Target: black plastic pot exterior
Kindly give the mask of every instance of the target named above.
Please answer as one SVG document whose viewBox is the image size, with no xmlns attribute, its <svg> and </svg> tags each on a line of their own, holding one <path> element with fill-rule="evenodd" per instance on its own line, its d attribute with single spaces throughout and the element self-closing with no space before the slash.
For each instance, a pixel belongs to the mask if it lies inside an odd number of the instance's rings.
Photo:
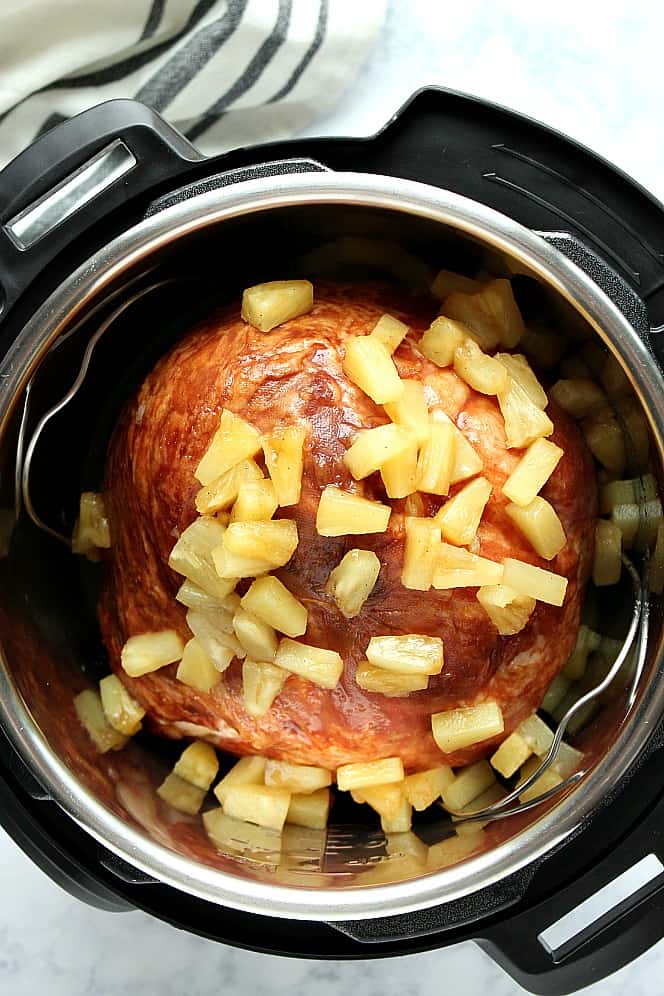
<svg viewBox="0 0 664 996">
<path fill-rule="evenodd" d="M 141 219 L 207 190 L 248 179 L 323 168 L 400 177 L 442 187 L 498 210 L 531 229 L 544 232 L 608 294 L 659 357 L 659 331 L 664 329 L 664 209 L 628 178 L 580 146 L 534 122 L 488 104 L 440 89 L 420 91 L 381 133 L 370 139 L 326 139 L 278 143 L 206 160 L 156 115 L 131 101 L 114 101 L 88 111 L 45 135 L 0 173 L 0 343 L 4 351 L 58 282 L 98 248 Z M 541 931 L 646 854 L 654 853 L 664 861 L 664 784 L 660 768 L 661 733 L 655 732 L 645 747 L 641 767 L 577 835 L 545 860 L 532 864 L 473 898 L 399 916 L 328 924 L 263 917 L 222 908 L 174 890 L 116 857 L 80 829 L 53 801 L 0 733 L 0 818 L 10 835 L 50 876 L 79 899 L 115 912 L 139 907 L 178 926 L 229 943 L 264 951 L 267 937 L 274 953 L 323 958 L 362 958 L 419 952 L 473 937 L 524 986 L 538 993 L 566 993 L 598 980 L 635 957 L 664 935 L 662 880 L 656 879 L 620 909 L 554 958 L 537 939 Z M 118 139 L 134 156 L 135 167 L 31 247 L 21 250 L 6 229 L 11 220 Z"/>
</svg>

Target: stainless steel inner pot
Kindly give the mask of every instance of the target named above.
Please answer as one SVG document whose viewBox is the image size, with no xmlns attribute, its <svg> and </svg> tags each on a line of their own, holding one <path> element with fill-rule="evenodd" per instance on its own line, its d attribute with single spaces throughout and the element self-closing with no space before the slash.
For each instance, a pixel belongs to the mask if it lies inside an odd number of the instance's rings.
<svg viewBox="0 0 664 996">
<path fill-rule="evenodd" d="M 71 697 L 95 676 L 96 649 L 91 621 L 95 567 L 81 571 L 66 551 L 20 519 L 0 577 L 0 719 L 13 744 L 49 795 L 86 831 L 129 864 L 164 883 L 223 906 L 276 916 L 326 921 L 380 917 L 436 905 L 475 893 L 549 852 L 574 832 L 634 765 L 663 714 L 662 629 L 658 611 L 652 614 L 645 672 L 629 715 L 623 702 L 606 709 L 594 723 L 585 747 L 596 761 L 582 782 L 553 804 L 493 826 L 487 849 L 467 860 L 432 873 L 403 879 L 397 869 L 392 877 L 382 835 L 373 828 L 346 823 L 332 826 L 326 838 L 307 831 L 294 837 L 288 861 L 269 835 L 257 830 L 245 840 L 230 841 L 226 853 L 216 853 L 193 822 L 174 823 L 156 804 L 154 789 L 169 766 L 168 758 L 135 744 L 122 754 L 98 758 L 72 718 Z M 287 260 L 339 235 L 366 235 L 394 240 L 430 261 L 452 269 L 483 264 L 499 275 L 519 274 L 576 332 L 599 336 L 625 369 L 650 423 L 655 471 L 660 477 L 664 447 L 664 399 L 658 367 L 638 334 L 599 286 L 546 238 L 475 202 L 429 186 L 382 176 L 322 172 L 246 181 L 198 195 L 166 208 L 117 237 L 71 274 L 30 319 L 0 366 L 0 499 L 4 508 L 13 508 L 18 423 L 29 378 L 38 371 L 30 402 L 33 420 L 73 378 L 72 369 L 95 323 L 93 318 L 55 354 L 48 350 L 109 294 L 122 295 L 130 281 L 170 275 L 183 280 L 170 286 L 169 312 L 187 305 L 202 271 L 224 300 L 254 280 L 289 275 Z M 91 466 L 92 423 L 77 412 L 45 444 L 51 455 L 34 482 L 44 512 L 65 518 Z M 149 296 L 135 322 L 119 333 L 94 386 L 118 389 L 119 373 L 153 338 Z M 430 842 L 440 838 L 450 827 L 442 816 L 424 828 Z M 362 874 L 380 864 L 387 869 L 381 878 Z"/>
</svg>

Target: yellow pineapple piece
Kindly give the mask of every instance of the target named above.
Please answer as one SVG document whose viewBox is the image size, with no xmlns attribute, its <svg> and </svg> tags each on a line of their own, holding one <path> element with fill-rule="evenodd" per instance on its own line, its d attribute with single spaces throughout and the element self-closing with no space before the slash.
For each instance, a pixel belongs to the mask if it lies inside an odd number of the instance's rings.
<svg viewBox="0 0 664 996">
<path fill-rule="evenodd" d="M 526 506 L 530 504 L 550 477 L 563 455 L 563 450 L 551 441 L 543 438 L 539 438 L 532 442 L 503 486 L 503 493 L 509 500 L 517 505 Z"/>
<path fill-rule="evenodd" d="M 515 635 L 525 627 L 535 607 L 535 599 L 527 595 L 520 594 L 505 584 L 498 584 L 479 587 L 477 598 L 501 636 Z"/>
<path fill-rule="evenodd" d="M 203 611 L 216 611 L 220 609 L 233 613 L 240 600 L 240 596 L 233 592 L 222 598 L 216 598 L 210 595 L 197 585 L 186 579 L 176 594 L 177 601 L 189 608 L 199 609 Z"/>
<path fill-rule="evenodd" d="M 600 519 L 596 522 L 595 535 L 595 540 L 592 577 L 594 584 L 598 586 L 614 585 L 619 582 L 622 570 L 622 534 L 620 528 L 611 522 Z"/>
<path fill-rule="evenodd" d="M 224 811 L 228 816 L 279 831 L 283 828 L 291 802 L 291 793 L 286 790 L 258 785 L 244 784 L 231 787 L 227 792 L 223 806 Z"/>
<path fill-rule="evenodd" d="M 505 279 L 495 279 L 484 283 L 480 291 L 469 294 L 454 291 L 445 299 L 443 307 L 445 314 L 466 324 L 477 333 L 486 337 L 487 343 L 494 343 L 483 348 L 491 349 L 499 344 L 508 349 L 514 349 L 526 331 L 521 314 L 514 298 L 510 281 Z"/>
<path fill-rule="evenodd" d="M 230 508 L 236 500 L 241 485 L 251 481 L 259 481 L 263 479 L 263 474 L 255 460 L 248 458 L 240 461 L 224 473 L 199 490 L 196 496 L 195 502 L 197 510 L 201 515 L 212 514 Z"/>
<path fill-rule="evenodd" d="M 568 777 L 575 771 L 579 769 L 584 756 L 582 752 L 572 747 L 563 741 L 560 745 L 554 762 L 552 766 L 555 770 L 563 779 Z"/>
<path fill-rule="evenodd" d="M 107 676 L 100 681 L 99 688 L 102 706 L 106 718 L 115 731 L 128 736 L 134 736 L 141 728 L 141 721 L 145 714 L 145 710 L 129 693 L 118 677 L 112 674 Z"/>
<path fill-rule="evenodd" d="M 235 636 L 233 632 L 231 615 L 219 612 L 211 613 L 195 610 L 189 610 L 186 617 L 187 625 L 217 670 L 221 672 L 225 671 L 235 657 L 242 659 L 245 655 L 244 649 Z"/>
<path fill-rule="evenodd" d="M 214 567 L 219 577 L 223 581 L 227 580 L 232 581 L 234 586 L 240 578 L 258 577 L 267 573 L 276 566 L 273 562 L 262 558 L 245 556 L 230 551 L 224 544 L 212 549 L 211 555 Z"/>
<path fill-rule="evenodd" d="M 340 766 L 337 770 L 337 784 L 340 791 L 350 791 L 378 785 L 385 785 L 396 782 L 403 783 L 404 775 L 403 764 L 400 757 L 392 757 L 368 762 L 356 762 Z"/>
<path fill-rule="evenodd" d="M 405 498 L 416 491 L 418 480 L 418 463 L 419 447 L 417 437 L 407 429 L 410 433 L 410 441 L 406 449 L 398 455 L 385 462 L 380 469 L 382 480 L 388 497 L 394 499 Z"/>
<path fill-rule="evenodd" d="M 541 795 L 560 784 L 563 779 L 551 766 L 535 781 L 531 787 L 521 793 L 519 797 L 520 802 L 527 802 L 537 798 Z M 522 784 L 536 769 L 541 764 L 541 759 L 537 757 L 533 757 L 528 761 L 522 767 L 518 784 Z"/>
<path fill-rule="evenodd" d="M 121 665 L 128 675 L 135 678 L 157 670 L 167 665 L 180 660 L 184 649 L 184 642 L 175 630 L 164 630 L 132 636 L 126 641 L 121 652 Z"/>
<path fill-rule="evenodd" d="M 503 576 L 503 565 L 470 553 L 465 549 L 441 542 L 438 552 L 436 565 L 433 577 L 433 587 L 440 590 L 458 587 L 478 587 L 499 584 Z"/>
<path fill-rule="evenodd" d="M 245 522 L 270 520 L 278 507 L 277 497 L 273 483 L 269 480 L 248 481 L 240 485 L 237 499 L 231 511 L 230 522 L 245 521 Z"/>
<path fill-rule="evenodd" d="M 301 279 L 299 280 L 277 280 L 255 285 L 243 291 L 241 316 L 243 320 L 259 331 L 267 332 L 284 323 L 311 311 L 314 303 L 313 286 L 309 280 Z"/>
<path fill-rule="evenodd" d="M 496 359 L 484 353 L 474 341 L 469 339 L 457 347 L 454 353 L 454 370 L 470 387 L 479 392 L 489 395 L 497 395 L 506 390 L 508 383 L 508 374 L 505 366 Z"/>
<path fill-rule="evenodd" d="M 218 773 L 219 764 L 216 752 L 212 745 L 202 741 L 196 741 L 188 746 L 181 754 L 173 769 L 175 775 L 207 792 Z"/>
<path fill-rule="evenodd" d="M 263 448 L 267 470 L 273 483 L 278 503 L 281 508 L 299 503 L 300 498 L 304 456 L 304 445 L 306 438 L 306 429 L 294 426 L 271 435 L 263 440 Z"/>
<path fill-rule="evenodd" d="M 453 292 L 458 291 L 469 294 L 477 292 L 482 289 L 482 284 L 479 280 L 473 279 L 449 270 L 441 269 L 437 274 L 430 288 L 432 295 L 443 301 Z"/>
<path fill-rule="evenodd" d="M 638 534 L 642 519 L 642 509 L 635 503 L 620 505 L 614 505 L 611 515 L 611 522 L 618 527 L 622 534 L 622 545 L 624 549 L 628 549 L 633 546 Z"/>
<path fill-rule="evenodd" d="M 222 545 L 225 551 L 240 557 L 265 561 L 273 568 L 283 566 L 289 561 L 298 545 L 298 533 L 296 521 L 287 519 L 278 520 L 230 523 L 225 532 Z"/>
<path fill-rule="evenodd" d="M 72 550 L 74 554 L 83 555 L 92 560 L 99 560 L 97 550 L 102 549 L 109 549 L 111 545 L 111 540 L 109 523 L 102 494 L 91 492 L 83 492 L 80 497 L 79 504 L 79 514 L 72 536 Z"/>
<path fill-rule="evenodd" d="M 240 759 L 221 780 L 214 789 L 214 793 L 219 802 L 224 806 L 229 792 L 238 787 L 248 785 L 263 785 L 266 760 L 263 756 L 249 755 Z"/>
<path fill-rule="evenodd" d="M 438 366 L 444 368 L 452 365 L 457 347 L 461 346 L 469 339 L 470 331 L 467 326 L 450 318 L 440 316 L 433 321 L 420 340 L 418 346 L 421 353 L 432 362 Z"/>
<path fill-rule="evenodd" d="M 491 766 L 505 778 L 509 778 L 526 762 L 533 752 L 526 740 L 517 732 L 514 732 L 506 738 L 490 759 Z"/>
<path fill-rule="evenodd" d="M 265 771 L 265 785 L 285 789 L 291 792 L 301 794 L 309 794 L 332 784 L 332 774 L 326 769 L 315 766 L 294 764 L 290 762 L 275 760 L 267 760 Z"/>
<path fill-rule="evenodd" d="M 406 537 L 401 582 L 404 587 L 413 590 L 427 590 L 431 587 L 437 562 L 441 539 L 440 528 L 434 519 L 406 516 L 404 522 Z"/>
<path fill-rule="evenodd" d="M 559 606 L 563 604 L 567 587 L 567 579 L 552 572 L 547 571 L 530 564 L 511 558 L 506 558 L 503 562 L 504 571 L 503 576 L 504 583 L 515 590 L 520 594 L 529 596 L 548 604 Z"/>
<path fill-rule="evenodd" d="M 657 528 L 656 541 L 651 557 L 649 567 L 649 586 L 651 591 L 655 594 L 660 595 L 664 589 L 664 524 L 660 523 Z"/>
<path fill-rule="evenodd" d="M 388 423 L 378 427 L 360 432 L 351 446 L 344 455 L 344 462 L 353 477 L 357 480 L 363 479 L 379 470 L 384 463 L 398 457 L 411 445 L 413 438 L 410 432 L 402 427 L 393 423 Z"/>
<path fill-rule="evenodd" d="M 402 797 L 398 813 L 391 817 L 381 816 L 381 827 L 384 834 L 402 833 L 409 832 L 412 826 L 412 807 L 404 797 Z"/>
<path fill-rule="evenodd" d="M 626 456 L 625 437 L 621 425 L 610 407 L 604 406 L 583 419 L 581 425 L 586 442 L 594 457 L 607 471 L 617 476 L 622 476 L 626 465 Z"/>
<path fill-rule="evenodd" d="M 386 670 L 371 664 L 366 660 L 358 664 L 355 675 L 355 679 L 358 686 L 366 691 L 383 694 L 389 697 L 401 697 L 414 691 L 425 690 L 428 686 L 429 676 L 412 673 L 400 673 Z"/>
<path fill-rule="evenodd" d="M 114 728 L 108 720 L 104 712 L 101 698 L 98 691 L 91 689 L 86 689 L 77 695 L 73 701 L 76 713 L 79 721 L 93 742 L 98 752 L 103 753 L 122 749 L 127 743 L 129 738 Z"/>
<path fill-rule="evenodd" d="M 507 794 L 506 790 L 498 783 L 494 783 L 459 812 L 470 817 L 475 813 L 492 806 L 500 800 L 505 798 Z M 476 834 L 484 828 L 490 820 L 480 820 L 457 822 L 462 818 L 453 816 L 452 821 L 459 824 L 455 827 L 456 834 L 461 837 Z"/>
<path fill-rule="evenodd" d="M 442 794 L 443 805 L 448 809 L 458 812 L 471 803 L 495 783 L 495 774 L 489 763 L 485 760 L 481 760 L 473 764 L 459 770 L 452 781 L 444 790 Z"/>
<path fill-rule="evenodd" d="M 506 513 L 529 542 L 538 555 L 547 560 L 552 560 L 564 547 L 566 543 L 566 536 L 561 522 L 552 505 L 540 496 L 536 496 L 527 506 L 522 506 L 512 503 L 508 504 L 505 509 Z"/>
<path fill-rule="evenodd" d="M 525 357 L 521 354 L 497 353 L 495 358 L 503 365 L 511 378 L 519 384 L 534 405 L 543 410 L 547 407 L 548 403 L 547 395 Z"/>
<path fill-rule="evenodd" d="M 241 600 L 242 607 L 277 630 L 291 637 L 301 636 L 305 633 L 307 626 L 307 609 L 292 594 L 278 578 L 271 576 L 255 580 Z"/>
<path fill-rule="evenodd" d="M 590 654 L 599 648 L 602 636 L 583 623 L 579 628 L 573 650 L 562 670 L 562 674 L 570 681 L 578 681 L 584 675 Z"/>
<path fill-rule="evenodd" d="M 423 811 L 433 804 L 441 796 L 443 791 L 454 781 L 454 774 L 451 768 L 445 765 L 437 767 L 406 776 L 403 785 L 404 796 L 416 811 Z"/>
<path fill-rule="evenodd" d="M 443 539 L 456 545 L 463 546 L 469 545 L 475 538 L 481 518 L 491 493 L 492 487 L 490 482 L 484 477 L 478 477 L 467 484 L 452 498 L 444 504 L 434 518 L 440 527 Z"/>
<path fill-rule="evenodd" d="M 260 661 L 255 661 L 248 657 L 243 662 L 242 670 L 243 688 L 243 700 L 246 711 L 255 718 L 260 718 L 267 713 L 280 693 L 288 677 L 288 672 L 268 662 Z"/>
<path fill-rule="evenodd" d="M 367 659 L 373 666 L 403 674 L 412 673 L 426 675 L 439 674 L 442 670 L 444 658 L 442 638 L 413 634 L 399 636 L 380 636 L 371 638 L 366 651 Z"/>
<path fill-rule="evenodd" d="M 212 550 L 224 542 L 225 527 L 212 516 L 204 516 L 197 519 L 183 531 L 171 552 L 168 563 L 171 568 L 201 588 L 209 595 L 220 600 L 226 597 L 235 587 L 238 577 L 223 579 L 218 575 L 213 562 Z"/>
<path fill-rule="evenodd" d="M 418 458 L 417 470 L 418 478 L 417 484 L 418 490 L 428 493 L 442 495 L 448 495 L 452 474 L 455 464 L 457 435 L 454 427 L 451 423 L 431 419 L 429 425 L 429 431 L 427 439 L 422 444 Z"/>
<path fill-rule="evenodd" d="M 273 661 L 278 645 L 278 638 L 274 628 L 249 612 L 241 606 L 233 616 L 233 628 L 236 636 L 247 656 L 255 660 L 266 662 Z"/>
<path fill-rule="evenodd" d="M 403 386 L 391 355 L 381 342 L 369 335 L 349 338 L 346 343 L 343 369 L 347 377 L 377 404 L 385 404 L 398 401 L 403 392 Z"/>
<path fill-rule="evenodd" d="M 424 386 L 419 380 L 402 379 L 403 393 L 397 401 L 384 405 L 385 411 L 390 420 L 413 433 L 418 443 L 422 442 L 427 438 L 429 420 L 427 403 Z"/>
<path fill-rule="evenodd" d="M 550 394 L 553 399 L 560 407 L 574 418 L 583 418 L 605 405 L 606 401 L 605 395 L 601 388 L 590 378 L 559 379 L 551 389 Z"/>
<path fill-rule="evenodd" d="M 171 772 L 156 790 L 158 796 L 165 802 L 180 812 L 193 816 L 199 812 L 205 798 L 206 792 L 175 774 Z"/>
<path fill-rule="evenodd" d="M 371 332 L 371 336 L 387 349 L 390 354 L 393 354 L 408 333 L 408 326 L 394 317 L 388 314 L 384 314 L 378 321 Z"/>
<path fill-rule="evenodd" d="M 455 426 L 455 460 L 450 483 L 453 484 L 458 483 L 481 472 L 483 468 L 483 464 L 481 458 L 467 439 L 461 430 Z"/>
<path fill-rule="evenodd" d="M 547 724 L 535 713 L 533 713 L 519 724 L 516 731 L 529 745 L 533 753 L 541 757 L 547 754 L 551 747 L 553 742 L 554 736 Z"/>
<path fill-rule="evenodd" d="M 548 416 L 532 402 L 525 390 L 512 378 L 508 376 L 508 384 L 506 388 L 498 393 L 499 405 L 504 419 L 506 439 L 508 448 L 522 449 L 527 447 L 537 439 L 551 435 L 554 430 L 553 424 Z"/>
<path fill-rule="evenodd" d="M 502 710 L 496 702 L 488 701 L 474 706 L 464 707 L 433 714 L 431 718 L 433 737 L 441 752 L 449 754 L 502 733 L 504 729 Z"/>
<path fill-rule="evenodd" d="M 339 609 L 346 618 L 353 618 L 358 615 L 374 587 L 380 571 L 380 561 L 373 551 L 354 549 L 347 552 L 338 565 L 330 574 L 324 590 L 333 597 Z"/>
<path fill-rule="evenodd" d="M 323 688 L 335 688 L 343 672 L 343 660 L 337 652 L 300 643 L 284 637 L 280 643 L 274 661 L 276 665 L 292 673 L 309 680 Z"/>
<path fill-rule="evenodd" d="M 391 783 L 366 786 L 360 789 L 351 790 L 351 798 L 358 804 L 367 804 L 380 815 L 390 819 L 398 818 L 403 802 L 403 782 L 395 782 Z"/>
<path fill-rule="evenodd" d="M 324 830 L 327 825 L 331 800 L 330 789 L 322 788 L 314 792 L 307 794 L 292 793 L 286 820 L 288 824 L 318 830 Z"/>
<path fill-rule="evenodd" d="M 192 638 L 185 646 L 181 660 L 176 673 L 177 680 L 190 687 L 202 692 L 209 692 L 221 681 L 221 674 L 202 646 L 196 638 Z"/>
<path fill-rule="evenodd" d="M 220 424 L 195 471 L 195 477 L 203 485 L 209 485 L 241 461 L 251 458 L 261 449 L 261 437 L 257 430 L 244 419 L 224 408 L 220 418 Z"/>
<path fill-rule="evenodd" d="M 316 526 L 319 535 L 329 537 L 345 535 L 354 535 L 384 532 L 387 528 L 391 513 L 391 508 L 379 502 L 366 499 L 358 495 L 343 490 L 333 485 L 328 485 L 322 493 L 317 511 Z"/>
</svg>

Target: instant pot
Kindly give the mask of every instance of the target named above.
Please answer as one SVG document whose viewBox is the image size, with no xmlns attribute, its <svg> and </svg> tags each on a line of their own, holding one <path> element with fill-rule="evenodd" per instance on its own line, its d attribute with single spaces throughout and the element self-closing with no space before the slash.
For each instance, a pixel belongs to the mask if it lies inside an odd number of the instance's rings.
<svg viewBox="0 0 664 996">
<path fill-rule="evenodd" d="M 93 612 L 101 567 L 79 563 L 57 536 L 70 533 L 79 493 L 98 487 L 106 443 L 120 408 L 158 356 L 211 307 L 258 280 L 293 276 L 298 265 L 340 240 L 372 240 L 400 247 L 389 263 L 396 275 L 436 267 L 509 275 L 535 317 L 551 315 L 581 338 L 596 336 L 623 366 L 649 423 L 653 470 L 661 479 L 664 427 L 661 334 L 664 330 L 664 209 L 645 190 L 585 148 L 529 119 L 481 101 L 438 89 L 419 91 L 380 133 L 368 139 L 295 140 L 204 158 L 162 119 L 138 103 L 118 99 L 91 109 L 47 132 L 0 173 L 0 588 L 0 820 L 13 839 L 49 876 L 78 898 L 108 912 L 141 909 L 185 930 L 254 950 L 312 958 L 349 959 L 409 954 L 472 938 L 525 987 L 536 993 L 566 993 L 610 974 L 664 936 L 664 687 L 660 599 L 652 597 L 638 684 L 604 706 L 582 738 L 587 770 L 568 790 L 528 812 L 490 824 L 483 852 L 428 874 L 405 873 L 378 831 L 338 805 L 327 834 L 292 833 L 288 861 L 258 829 L 215 850 L 195 819 L 176 819 L 159 806 L 153 791 L 181 747 L 141 735 L 122 753 L 98 756 L 74 718 L 72 696 L 108 671 Z M 638 881 L 617 907 L 593 909 L 584 927 L 553 936 L 551 927 L 636 865 Z M 605 628 L 620 627 L 630 593 L 621 587 L 607 596 L 600 613 Z M 429 816 L 415 830 L 427 843 L 440 839 L 442 820 Z M 29 489 L 24 481 L 27 450 L 31 457 Z"/>
</svg>

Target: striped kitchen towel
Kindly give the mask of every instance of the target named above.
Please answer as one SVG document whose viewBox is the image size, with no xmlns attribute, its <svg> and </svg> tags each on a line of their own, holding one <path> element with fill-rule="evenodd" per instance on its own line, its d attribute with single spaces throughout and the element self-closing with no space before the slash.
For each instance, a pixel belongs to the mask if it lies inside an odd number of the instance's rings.
<svg viewBox="0 0 664 996">
<path fill-rule="evenodd" d="M 292 135 L 330 107 L 354 78 L 377 36 L 384 17 L 386 0 L 4 0 L 0 17 L 0 168 L 42 132 L 61 120 L 95 104 L 114 97 L 135 97 L 157 110 L 207 154 Z"/>
</svg>

